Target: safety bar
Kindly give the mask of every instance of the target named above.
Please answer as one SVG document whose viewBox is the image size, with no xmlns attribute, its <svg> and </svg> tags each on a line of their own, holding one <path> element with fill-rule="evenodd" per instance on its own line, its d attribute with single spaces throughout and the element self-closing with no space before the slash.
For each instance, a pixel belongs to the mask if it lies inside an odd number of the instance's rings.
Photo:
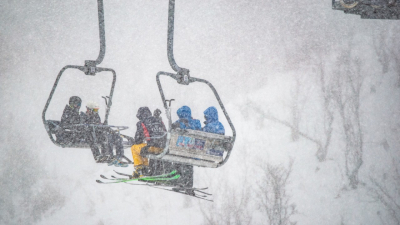
<svg viewBox="0 0 400 225">
<path fill-rule="evenodd" d="M 81 126 L 86 127 L 92 127 L 107 128 L 105 127 L 110 128 L 115 128 L 119 130 L 125 130 L 130 128 L 126 126 L 119 126 L 109 125 L 93 124 L 73 124 L 71 125 L 65 125 L 61 126 L 64 128 L 81 127 Z"/>
</svg>

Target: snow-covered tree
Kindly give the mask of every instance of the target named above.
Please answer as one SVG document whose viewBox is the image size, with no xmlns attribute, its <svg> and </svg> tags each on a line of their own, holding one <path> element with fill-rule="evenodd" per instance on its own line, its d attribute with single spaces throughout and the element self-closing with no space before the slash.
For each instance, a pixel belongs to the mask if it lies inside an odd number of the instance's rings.
<svg viewBox="0 0 400 225">
<path fill-rule="evenodd" d="M 293 160 L 291 160 L 287 169 L 284 166 L 280 165 L 275 166 L 270 164 L 267 164 L 261 167 L 262 173 L 262 177 L 259 182 L 257 186 L 258 187 L 256 192 L 259 197 L 257 198 L 259 202 L 260 208 L 261 211 L 266 214 L 268 220 L 270 225 L 282 225 L 297 224 L 291 221 L 291 216 L 297 213 L 296 206 L 295 204 L 290 202 L 290 195 L 287 194 L 286 186 L 288 182 L 290 175 L 292 171 Z"/>
</svg>

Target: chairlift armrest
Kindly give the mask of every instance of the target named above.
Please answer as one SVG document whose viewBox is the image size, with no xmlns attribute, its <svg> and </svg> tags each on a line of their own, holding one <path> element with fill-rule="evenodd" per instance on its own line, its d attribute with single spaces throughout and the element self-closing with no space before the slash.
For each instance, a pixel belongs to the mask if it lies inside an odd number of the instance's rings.
<svg viewBox="0 0 400 225">
<path fill-rule="evenodd" d="M 189 132 L 185 129 L 175 128 L 177 129 L 172 130 L 175 132 L 181 135 L 187 134 Z"/>
<path fill-rule="evenodd" d="M 160 159 L 165 156 L 168 152 L 169 151 L 169 147 L 168 144 L 167 144 L 161 153 L 157 155 L 149 155 L 148 158 L 159 159 Z M 167 139 L 166 143 L 169 143 L 170 138 L 171 140 L 171 136 L 170 132 L 167 132 L 166 135 L 167 135 Z"/>
</svg>

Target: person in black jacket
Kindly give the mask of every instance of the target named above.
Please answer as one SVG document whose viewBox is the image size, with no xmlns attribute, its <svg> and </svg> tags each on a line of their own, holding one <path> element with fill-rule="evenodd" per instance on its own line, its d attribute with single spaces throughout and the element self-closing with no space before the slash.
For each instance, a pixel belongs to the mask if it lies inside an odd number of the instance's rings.
<svg viewBox="0 0 400 225">
<path fill-rule="evenodd" d="M 92 126 L 86 126 L 86 136 L 96 162 L 108 162 L 110 167 L 112 165 L 119 167 L 125 167 L 129 165 L 124 164 L 120 161 L 123 156 L 123 151 L 122 138 L 114 131 L 110 127 Z M 99 105 L 95 102 L 89 102 L 86 107 L 87 109 L 86 113 L 81 113 L 81 122 L 85 124 L 96 125 L 103 125 L 100 117 L 98 112 L 99 110 Z M 116 149 L 116 156 L 113 155 L 113 145 Z M 98 145 L 102 146 L 101 147 L 101 155 L 99 150 Z"/>
<path fill-rule="evenodd" d="M 161 115 L 160 117 L 161 113 L 161 110 L 160 109 L 156 109 L 153 113 L 153 116 L 162 123 L 163 123 L 162 120 Z"/>
<path fill-rule="evenodd" d="M 81 106 L 81 99 L 77 96 L 71 96 L 69 100 L 69 104 L 65 106 L 61 119 L 61 124 L 60 124 L 63 129 L 56 134 L 57 138 L 58 141 L 64 144 L 70 144 L 78 142 L 81 139 L 82 135 L 80 135 L 80 131 L 78 127 L 72 126 L 80 123 L 80 119 L 79 110 Z"/>
<path fill-rule="evenodd" d="M 148 107 L 139 107 L 138 111 L 136 116 L 139 120 L 136 125 L 136 131 L 134 140 L 134 144 L 131 148 L 134 164 L 135 170 L 133 173 L 133 177 L 137 178 L 143 175 L 143 173 L 147 168 L 149 164 L 147 158 L 141 157 L 140 153 L 143 147 L 149 146 L 148 152 L 154 154 L 160 154 L 165 146 L 166 138 L 166 129 L 160 118 L 153 117 Z"/>
<path fill-rule="evenodd" d="M 61 122 L 62 125 L 66 125 L 79 124 L 80 122 L 79 110 L 81 106 L 81 99 L 77 96 L 71 96 L 69 100 L 69 104 L 65 106 L 64 110 L 62 115 Z"/>
<path fill-rule="evenodd" d="M 111 154 L 107 145 L 107 134 L 104 128 L 96 126 L 85 126 L 86 139 L 89 144 L 92 151 L 93 156 L 97 162 L 102 162 L 107 160 L 112 154 L 112 151 Z M 99 109 L 99 105 L 95 102 L 89 102 L 86 106 L 87 109 L 86 113 L 81 112 L 80 120 L 83 124 L 92 125 L 102 125 L 100 117 L 98 113 Z M 101 147 L 101 155 L 100 153 L 98 145 L 102 146 Z"/>
<path fill-rule="evenodd" d="M 86 113 L 81 112 L 81 116 L 80 118 L 81 122 L 85 124 L 89 124 L 102 125 L 100 116 L 99 116 L 98 112 L 100 107 L 99 106 L 96 102 L 88 102 L 86 106 Z"/>
</svg>

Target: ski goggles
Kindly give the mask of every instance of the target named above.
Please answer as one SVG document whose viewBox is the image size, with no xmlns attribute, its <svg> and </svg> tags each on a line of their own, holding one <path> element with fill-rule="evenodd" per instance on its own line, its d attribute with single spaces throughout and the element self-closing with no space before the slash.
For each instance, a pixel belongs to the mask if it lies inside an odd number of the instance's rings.
<svg viewBox="0 0 400 225">
<path fill-rule="evenodd" d="M 71 107 L 77 108 L 81 106 L 81 103 L 73 103 L 75 104 L 70 104 L 70 108 Z"/>
<path fill-rule="evenodd" d="M 93 112 L 98 112 L 99 108 L 95 108 L 94 107 Z"/>
</svg>

